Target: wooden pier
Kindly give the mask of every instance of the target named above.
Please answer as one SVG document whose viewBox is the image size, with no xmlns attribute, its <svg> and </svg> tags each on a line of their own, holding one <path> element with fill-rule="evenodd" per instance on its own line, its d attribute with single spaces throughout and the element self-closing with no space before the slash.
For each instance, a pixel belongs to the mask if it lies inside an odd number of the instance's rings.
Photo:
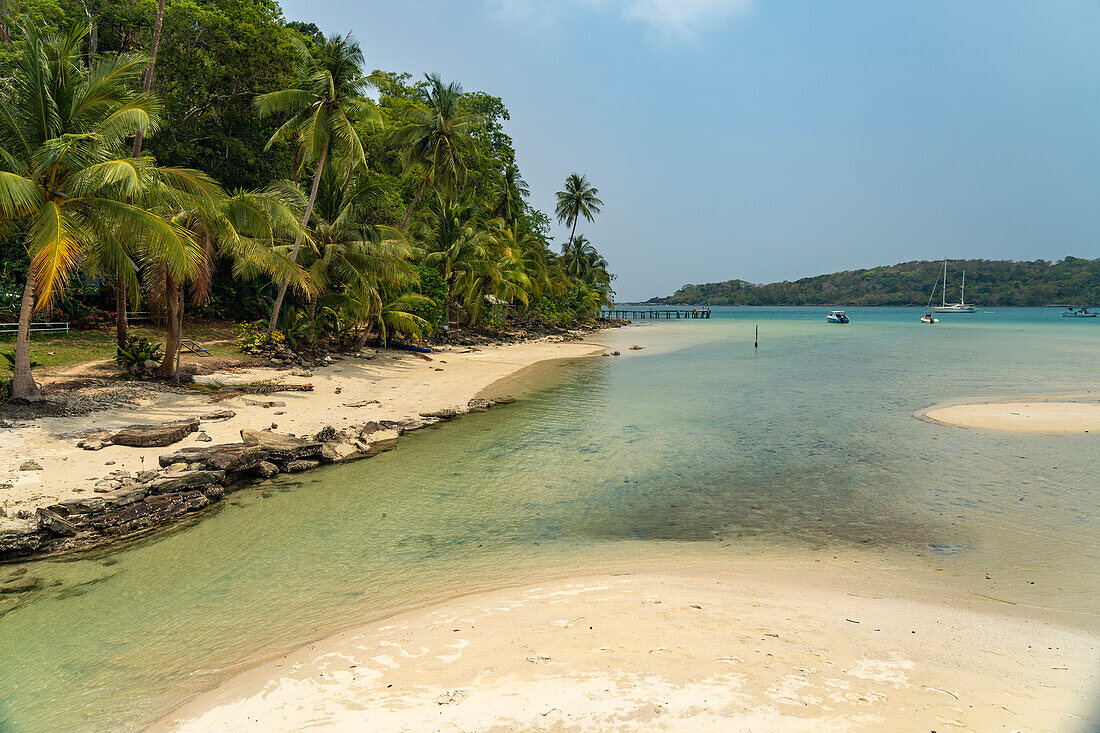
<svg viewBox="0 0 1100 733">
<path fill-rule="evenodd" d="M 693 319 L 697 318 L 710 319 L 711 310 L 706 308 L 680 309 L 633 309 L 613 308 L 601 310 L 601 317 L 612 320 L 638 320 L 661 319 Z"/>
</svg>

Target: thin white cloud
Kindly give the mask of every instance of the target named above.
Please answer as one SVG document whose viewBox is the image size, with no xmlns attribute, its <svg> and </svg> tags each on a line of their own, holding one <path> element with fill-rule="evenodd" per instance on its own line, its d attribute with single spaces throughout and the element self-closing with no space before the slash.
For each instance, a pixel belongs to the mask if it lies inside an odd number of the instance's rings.
<svg viewBox="0 0 1100 733">
<path fill-rule="evenodd" d="M 621 0 L 615 4 L 621 5 L 626 17 L 643 22 L 661 34 L 678 37 L 693 37 L 709 27 L 745 12 L 751 8 L 752 0 Z"/>
<path fill-rule="evenodd" d="M 618 13 L 624 18 L 641 24 L 662 37 L 677 39 L 692 39 L 718 24 L 752 9 L 753 0 L 486 0 L 502 19 L 509 21 L 547 21 L 569 7 Z"/>
</svg>

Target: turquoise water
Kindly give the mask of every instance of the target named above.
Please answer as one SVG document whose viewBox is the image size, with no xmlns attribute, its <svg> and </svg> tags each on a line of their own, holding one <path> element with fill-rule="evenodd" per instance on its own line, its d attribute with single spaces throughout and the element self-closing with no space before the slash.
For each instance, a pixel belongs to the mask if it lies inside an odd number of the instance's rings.
<svg viewBox="0 0 1100 733">
<path fill-rule="evenodd" d="M 0 731 L 136 729 L 173 704 L 223 679 L 233 669 L 356 621 L 445 596 L 606 564 L 682 554 L 855 556 L 873 559 L 920 583 L 934 582 L 953 592 L 976 591 L 1017 604 L 1016 609 L 1052 609 L 1060 621 L 1097 631 L 1100 608 L 1100 454 L 1095 437 L 1006 434 L 943 427 L 913 418 L 919 408 L 963 397 L 1100 392 L 1100 322 L 1060 318 L 1056 309 L 1008 309 L 945 317 L 937 326 L 922 325 L 918 309 L 850 309 L 851 325 L 828 325 L 822 308 L 716 309 L 714 318 L 631 328 L 607 335 L 625 355 L 548 365 L 537 378 L 547 384 L 516 403 L 408 436 L 396 450 L 376 458 L 245 489 L 184 526 L 108 551 L 0 568 L 0 575 L 38 578 L 38 590 L 0 599 Z M 755 325 L 760 325 L 760 348 L 752 346 Z"/>
</svg>

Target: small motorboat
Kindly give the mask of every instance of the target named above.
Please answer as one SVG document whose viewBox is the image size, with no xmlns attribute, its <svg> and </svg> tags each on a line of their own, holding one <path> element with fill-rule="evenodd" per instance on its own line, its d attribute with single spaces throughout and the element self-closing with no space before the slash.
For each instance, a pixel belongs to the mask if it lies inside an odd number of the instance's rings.
<svg viewBox="0 0 1100 733">
<path fill-rule="evenodd" d="M 927 313 L 920 319 L 922 323 L 934 324 L 939 322 L 939 319 L 935 318 L 931 313 Z"/>
<path fill-rule="evenodd" d="M 835 323 L 846 324 L 850 322 L 850 319 L 846 316 L 845 311 L 835 310 L 826 315 L 826 320 L 831 323 Z"/>
<path fill-rule="evenodd" d="M 1099 314 L 1092 312 L 1086 307 L 1078 308 L 1070 307 L 1065 311 L 1061 313 L 1062 317 L 1089 318 L 1096 318 Z"/>
</svg>

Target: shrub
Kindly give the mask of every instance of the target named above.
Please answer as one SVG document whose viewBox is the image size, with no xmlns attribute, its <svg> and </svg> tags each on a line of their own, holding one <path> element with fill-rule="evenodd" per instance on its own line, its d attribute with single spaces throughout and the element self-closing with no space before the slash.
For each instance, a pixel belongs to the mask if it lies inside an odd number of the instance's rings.
<svg viewBox="0 0 1100 733">
<path fill-rule="evenodd" d="M 129 336 L 124 345 L 116 348 L 116 355 L 115 359 L 118 364 L 135 376 L 140 376 L 155 369 L 162 350 L 162 344 L 150 342 L 147 338 L 135 336 Z"/>
<path fill-rule="evenodd" d="M 285 343 L 286 339 L 282 332 L 277 330 L 269 334 L 267 330 L 267 325 L 265 321 L 255 321 L 238 324 L 235 333 L 241 340 L 239 347 L 241 351 L 248 353 L 257 353 L 267 351 L 274 351 Z"/>
</svg>

